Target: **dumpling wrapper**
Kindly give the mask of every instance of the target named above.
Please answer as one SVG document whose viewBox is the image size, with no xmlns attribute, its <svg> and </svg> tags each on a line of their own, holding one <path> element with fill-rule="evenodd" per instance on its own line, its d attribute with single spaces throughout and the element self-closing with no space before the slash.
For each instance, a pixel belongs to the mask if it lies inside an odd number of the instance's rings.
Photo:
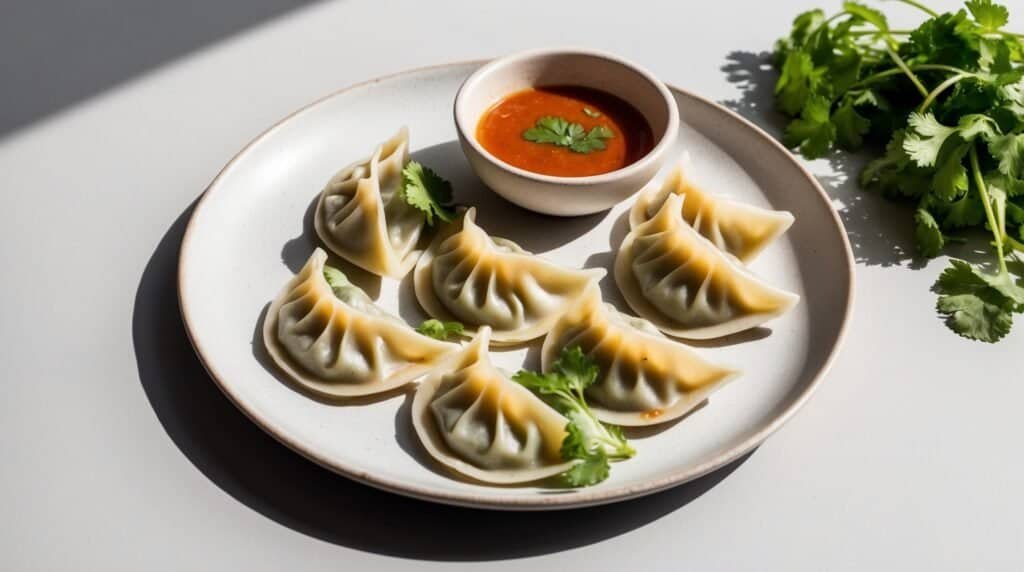
<svg viewBox="0 0 1024 572">
<path fill-rule="evenodd" d="M 576 270 L 563 267 L 527 252 L 510 240 L 490 236 L 475 223 L 475 208 L 469 208 L 460 218 L 443 228 L 417 263 L 414 275 L 415 294 L 420 304 L 428 314 L 437 319 L 460 321 L 470 333 L 482 326 L 489 326 L 493 329 L 492 339 L 495 344 L 512 344 L 526 341 L 542 336 L 571 302 L 591 284 L 605 275 L 604 269 Z"/>
<path fill-rule="evenodd" d="M 566 434 L 567 419 L 492 364 L 488 352 L 490 327 L 481 327 L 476 337 L 448 362 L 425 379 L 417 389 L 411 408 L 415 432 L 430 455 L 440 463 L 462 475 L 479 481 L 500 484 L 524 483 L 542 479 L 564 472 L 576 462 L 562 460 L 560 449 Z"/>
<path fill-rule="evenodd" d="M 318 247 L 302 269 L 288 282 L 267 312 L 263 330 L 264 343 L 275 363 L 298 384 L 321 397 L 340 398 L 369 395 L 389 391 L 419 378 L 438 365 L 444 357 L 457 350 L 458 346 L 419 334 L 404 322 L 381 309 L 357 286 L 349 284 L 333 288 L 323 275 L 327 254 Z"/>
<path fill-rule="evenodd" d="M 768 285 L 752 274 L 732 256 L 720 250 L 686 223 L 681 214 L 682 197 L 671 193 L 653 218 L 638 225 L 627 235 L 618 252 L 615 263 L 615 280 L 630 307 L 665 333 L 682 338 L 705 339 L 721 337 L 755 327 L 786 312 L 798 302 L 799 296 Z"/>
<path fill-rule="evenodd" d="M 788 229 L 794 222 L 794 216 L 787 211 L 770 210 L 706 193 L 688 179 L 685 174 L 686 159 L 683 159 L 661 184 L 652 183 L 647 189 L 643 190 L 630 211 L 630 227 L 634 228 L 653 217 L 662 206 L 669 195 L 674 194 L 682 197 L 681 212 L 683 219 L 718 248 L 733 255 L 744 263 L 750 262 L 767 246 Z"/>
<path fill-rule="evenodd" d="M 623 314 L 602 301 L 599 288 L 594 287 L 583 296 L 559 319 L 545 339 L 542 351 L 542 368 L 548 372 L 563 348 L 577 346 L 600 367 L 600 378 L 586 390 L 588 403 L 597 417 L 604 422 L 628 426 L 652 425 L 677 419 L 701 404 L 708 396 L 738 376 L 738 371 L 719 366 L 701 358 L 690 348 L 666 337 L 648 321 Z"/>
<path fill-rule="evenodd" d="M 415 249 L 425 223 L 424 213 L 408 204 L 401 196 L 402 170 L 409 161 L 408 130 L 403 127 L 397 134 L 376 148 L 370 157 L 346 167 L 333 176 L 322 191 L 316 209 L 314 224 L 317 234 L 328 248 L 338 256 L 376 275 L 401 278 L 412 268 L 421 252 Z"/>
</svg>

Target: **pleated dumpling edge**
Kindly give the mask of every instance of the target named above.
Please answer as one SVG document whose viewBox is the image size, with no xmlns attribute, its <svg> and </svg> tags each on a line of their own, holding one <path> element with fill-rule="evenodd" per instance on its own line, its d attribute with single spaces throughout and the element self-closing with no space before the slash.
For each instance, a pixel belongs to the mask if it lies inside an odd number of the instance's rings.
<svg viewBox="0 0 1024 572">
<path fill-rule="evenodd" d="M 623 314 L 602 300 L 599 289 L 595 285 L 558 320 L 545 339 L 541 353 L 543 370 L 548 371 L 564 348 L 579 347 L 600 369 L 599 378 L 586 391 L 590 407 L 601 421 L 626 426 L 642 426 L 659 424 L 677 419 L 688 413 L 706 400 L 708 396 L 739 376 L 740 372 L 704 359 L 692 348 L 666 337 L 648 321 Z"/>
<path fill-rule="evenodd" d="M 400 279 L 412 268 L 421 252 L 415 248 L 426 223 L 424 213 L 405 202 L 401 195 L 402 170 L 410 160 L 408 128 L 402 127 L 396 134 L 376 147 L 370 157 L 348 165 L 333 176 L 321 192 L 314 217 L 314 225 L 316 232 L 327 248 L 340 257 L 374 274 Z"/>
<path fill-rule="evenodd" d="M 688 166 L 688 156 L 684 156 L 680 162 L 661 183 L 650 183 L 648 187 L 641 191 L 630 211 L 630 227 L 634 228 L 653 217 L 663 205 L 669 194 L 682 196 L 681 211 L 684 220 L 717 247 L 746 263 L 757 257 L 762 251 L 790 228 L 795 219 L 791 212 L 766 209 L 731 199 L 709 194 L 690 181 L 686 174 Z"/>
<path fill-rule="evenodd" d="M 468 334 L 483 326 L 492 328 L 492 345 L 506 345 L 520 343 L 542 336 L 571 302 L 585 291 L 590 284 L 599 280 L 607 273 L 604 269 L 576 269 L 564 267 L 528 252 L 511 240 L 491 236 L 475 222 L 476 208 L 468 208 L 459 218 L 442 228 L 418 262 L 414 271 L 414 289 L 419 304 L 429 315 L 437 319 L 458 321 L 464 325 Z"/>
<path fill-rule="evenodd" d="M 433 459 L 462 476 L 486 483 L 511 484 L 536 481 L 562 473 L 572 467 L 575 462 L 561 459 L 561 445 L 565 438 L 568 420 L 527 389 L 514 381 L 491 363 L 488 351 L 490 327 L 481 327 L 476 337 L 420 384 L 414 396 L 411 409 L 413 427 L 420 441 Z"/>
<path fill-rule="evenodd" d="M 264 319 L 263 340 L 268 353 L 279 368 L 297 385 L 321 398 L 339 399 L 383 393 L 410 383 L 440 364 L 444 358 L 458 349 L 456 344 L 436 340 L 418 333 L 400 319 L 377 307 L 361 289 L 348 283 L 331 286 L 324 275 L 327 253 L 318 247 L 300 271 L 290 280 L 271 304 Z M 333 272 L 343 280 L 344 274 Z"/>
<path fill-rule="evenodd" d="M 720 250 L 690 226 L 681 215 L 681 196 L 670 194 L 655 216 L 631 230 L 620 247 L 615 260 L 614 277 L 626 301 L 637 314 L 653 323 L 663 332 L 680 338 L 703 339 L 722 337 L 758 326 L 785 313 L 799 301 L 799 296 L 770 285 L 754 275 L 732 256 Z"/>
</svg>

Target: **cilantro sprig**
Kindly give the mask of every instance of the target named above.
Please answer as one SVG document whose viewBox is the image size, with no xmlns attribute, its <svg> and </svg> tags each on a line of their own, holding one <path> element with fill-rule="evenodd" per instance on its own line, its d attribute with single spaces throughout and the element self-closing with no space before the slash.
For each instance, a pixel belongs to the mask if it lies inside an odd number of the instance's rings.
<svg viewBox="0 0 1024 572">
<path fill-rule="evenodd" d="M 522 369 L 513 376 L 514 380 L 537 394 L 547 403 L 566 417 L 569 421 L 566 427 L 567 434 L 561 446 L 562 459 L 581 461 L 561 475 L 568 485 L 576 487 L 593 485 L 607 479 L 610 469 L 609 462 L 627 459 L 635 455 L 635 450 L 627 441 L 619 427 L 605 424 L 598 420 L 587 404 L 584 395 L 585 390 L 598 379 L 599 367 L 584 354 L 577 345 L 570 348 L 564 348 L 548 373 L 543 374 Z"/>
<path fill-rule="evenodd" d="M 856 2 L 843 2 L 841 11 L 827 18 L 822 10 L 812 10 L 795 17 L 790 34 L 775 44 L 775 62 L 780 74 L 775 87 L 776 108 L 792 118 L 784 133 L 784 142 L 809 158 L 821 157 L 835 148 L 854 151 L 868 145 L 886 145 L 881 156 L 867 164 L 860 177 L 861 184 L 890 198 L 914 203 L 913 226 L 918 255 L 937 257 L 949 243 L 966 241 L 957 233 L 970 228 L 985 228 L 991 234 L 994 259 L 990 269 L 954 259 L 932 288 L 939 296 L 936 309 L 953 331 L 967 338 L 994 343 L 1009 332 L 1014 314 L 1024 311 L 1024 290 L 1009 269 L 1024 249 L 1024 36 L 1003 29 L 1009 19 L 1008 9 L 989 0 L 968 0 L 960 11 L 939 14 L 916 0 L 898 0 L 925 12 L 928 18 L 913 30 L 893 30 L 883 12 Z"/>
<path fill-rule="evenodd" d="M 596 125 L 588 131 L 580 124 L 555 116 L 545 116 L 538 119 L 534 126 L 524 131 L 522 135 L 525 140 L 541 144 L 550 144 L 562 147 L 566 147 L 572 152 L 584 154 L 605 149 L 606 145 L 605 140 L 614 137 L 614 132 L 608 127 L 604 125 Z"/>
<path fill-rule="evenodd" d="M 415 161 L 409 161 L 402 170 L 402 185 L 400 191 L 402 199 L 411 206 L 423 212 L 428 225 L 433 226 L 435 217 L 443 222 L 450 222 L 455 218 L 456 214 L 452 207 L 452 188 L 450 182 L 442 178 L 432 170 Z"/>
<path fill-rule="evenodd" d="M 443 341 L 447 341 L 448 339 L 462 335 L 464 332 L 464 326 L 460 322 L 454 321 L 443 321 L 431 318 L 424 321 L 416 328 L 417 332 L 426 336 Z"/>
</svg>

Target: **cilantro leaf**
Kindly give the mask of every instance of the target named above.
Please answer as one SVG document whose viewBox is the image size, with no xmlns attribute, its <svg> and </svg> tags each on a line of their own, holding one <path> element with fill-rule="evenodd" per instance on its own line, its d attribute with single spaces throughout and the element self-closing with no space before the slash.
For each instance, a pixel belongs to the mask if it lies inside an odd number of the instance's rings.
<svg viewBox="0 0 1024 572">
<path fill-rule="evenodd" d="M 1024 179 L 1024 133 L 1006 135 L 994 138 L 990 141 L 988 147 L 989 151 L 998 162 L 998 171 L 1004 175 L 1016 179 Z"/>
<path fill-rule="evenodd" d="M 607 148 L 604 139 L 614 138 L 614 132 L 608 127 L 604 125 L 594 126 L 588 133 L 581 124 L 567 121 L 563 118 L 554 116 L 546 116 L 537 120 L 534 126 L 523 132 L 522 136 L 525 140 L 541 144 L 550 144 L 562 147 L 567 147 L 570 151 L 578 153 L 589 153 Z"/>
<path fill-rule="evenodd" d="M 967 338 L 990 342 L 997 341 L 1008 333 L 1012 324 L 1012 312 L 1018 312 L 1024 304 L 1024 288 L 1015 283 L 1009 273 L 990 274 L 962 260 L 951 259 L 950 266 L 940 276 L 934 288 L 940 295 L 937 305 L 938 312 L 947 316 L 947 324 L 957 333 Z"/>
<path fill-rule="evenodd" d="M 793 121 L 787 126 L 783 139 L 784 143 L 790 147 L 799 147 L 802 154 L 809 158 L 816 158 L 825 155 L 831 147 L 836 138 L 836 125 L 830 121 L 830 101 L 824 97 L 815 95 L 808 100 L 799 118 Z"/>
<path fill-rule="evenodd" d="M 432 318 L 424 321 L 416 329 L 417 332 L 426 336 L 443 341 L 445 341 L 453 337 L 464 334 L 464 326 L 460 322 L 452 321 L 443 321 Z"/>
<path fill-rule="evenodd" d="M 833 114 L 831 119 L 836 128 L 836 141 L 842 147 L 849 150 L 859 149 L 863 143 L 863 137 L 870 129 L 871 124 L 869 120 L 858 113 L 854 107 L 854 99 L 847 96 Z"/>
<path fill-rule="evenodd" d="M 945 13 L 927 20 L 911 33 L 903 50 L 918 61 L 947 65 L 963 69 L 972 69 L 976 64 L 979 56 L 976 47 L 971 44 L 976 35 L 964 9 L 954 13 Z"/>
<path fill-rule="evenodd" d="M 790 53 L 804 46 L 810 34 L 817 30 L 825 20 L 824 12 L 818 8 L 801 13 L 794 19 L 790 35 L 777 41 L 775 47 L 775 66 L 780 68 Z"/>
<path fill-rule="evenodd" d="M 968 151 L 969 146 L 965 144 L 960 144 L 958 140 L 951 140 L 940 149 L 938 160 L 936 160 L 937 168 L 933 177 L 932 190 L 935 196 L 941 199 L 950 201 L 967 191 L 968 187 L 967 171 L 963 163 L 964 158 Z"/>
<path fill-rule="evenodd" d="M 582 487 L 595 485 L 607 479 L 610 473 L 610 466 L 607 454 L 601 449 L 594 451 L 589 451 L 578 457 L 572 457 L 582 460 L 563 473 L 562 477 L 566 484 L 572 487 Z"/>
<path fill-rule="evenodd" d="M 1007 24 L 1009 17 L 1009 11 L 1004 7 L 994 3 L 990 0 L 970 0 L 966 2 L 966 6 L 977 23 L 987 32 L 993 32 L 998 30 Z"/>
<path fill-rule="evenodd" d="M 562 118 L 553 116 L 545 116 L 536 121 L 535 126 L 525 131 L 523 134 L 524 139 L 538 143 L 545 143 L 563 146 L 567 146 L 571 143 L 572 138 L 569 134 L 569 122 Z"/>
<path fill-rule="evenodd" d="M 970 142 L 977 138 L 989 140 L 997 135 L 999 128 L 995 121 L 991 118 L 982 114 L 969 114 L 961 118 L 958 124 L 958 134 L 965 142 Z"/>
<path fill-rule="evenodd" d="M 780 110 L 789 115 L 793 116 L 799 114 L 804 108 L 810 97 L 821 88 L 824 69 L 816 69 L 810 55 L 802 51 L 792 51 L 786 58 L 782 66 L 779 78 L 775 88 L 776 103 Z"/>
<path fill-rule="evenodd" d="M 939 313 L 946 316 L 946 323 L 952 330 L 965 338 L 992 343 L 1001 339 L 1010 331 L 1012 324 L 1012 314 L 996 304 L 988 302 L 985 296 L 973 294 L 939 296 L 937 301 L 936 308 Z"/>
<path fill-rule="evenodd" d="M 944 229 L 952 229 L 976 226 L 982 223 L 985 217 L 984 208 L 978 196 L 973 191 L 969 193 L 953 202 L 948 204 L 945 210 L 945 215 L 942 225 Z"/>
<path fill-rule="evenodd" d="M 544 374 L 522 369 L 511 378 L 532 391 L 567 418 L 566 433 L 561 449 L 563 459 L 580 461 L 563 474 L 563 479 L 571 486 L 589 486 L 606 479 L 609 472 L 609 461 L 628 459 L 636 453 L 619 428 L 601 423 L 587 405 L 584 394 L 586 388 L 596 382 L 600 373 L 598 366 L 576 346 L 563 349 L 558 359 L 552 364 L 551 371 Z"/>
<path fill-rule="evenodd" d="M 594 126 L 583 138 L 578 138 L 569 145 L 570 150 L 577 153 L 588 153 L 597 150 L 603 150 L 606 148 L 605 139 L 609 139 L 614 137 L 614 132 L 606 126 L 602 125 Z"/>
<path fill-rule="evenodd" d="M 923 115 L 915 112 L 910 114 L 908 121 L 909 129 L 903 141 L 903 148 L 908 154 L 919 166 L 926 167 L 934 166 L 942 146 L 948 138 L 958 130 L 954 127 L 948 127 L 939 123 L 933 115 L 929 113 Z"/>
<path fill-rule="evenodd" d="M 881 31 L 887 32 L 889 28 L 886 16 L 881 12 L 875 9 L 856 2 L 848 1 L 843 3 L 843 10 L 858 19 L 868 23 L 874 26 Z"/>
<path fill-rule="evenodd" d="M 933 216 L 926 210 L 922 208 L 918 208 L 914 215 L 915 231 L 915 244 L 918 251 L 922 256 L 930 258 L 937 256 L 944 246 L 945 242 L 945 238 Z"/>
<path fill-rule="evenodd" d="M 411 206 L 423 212 L 425 216 L 427 224 L 433 226 L 435 217 L 445 222 L 449 222 L 455 218 L 455 212 L 451 207 L 452 191 L 450 182 L 442 178 L 430 169 L 415 161 L 411 161 L 402 169 L 402 180 L 401 197 Z"/>
<path fill-rule="evenodd" d="M 1019 311 L 1019 305 L 1024 304 L 1024 289 L 1015 283 L 1007 273 L 995 275 L 989 274 L 963 260 L 951 259 L 950 266 L 940 276 L 934 288 L 940 295 L 937 304 L 937 310 L 947 317 L 947 323 L 955 332 L 967 338 L 990 342 L 996 342 L 1008 333 L 1012 324 L 1012 312 Z"/>
</svg>

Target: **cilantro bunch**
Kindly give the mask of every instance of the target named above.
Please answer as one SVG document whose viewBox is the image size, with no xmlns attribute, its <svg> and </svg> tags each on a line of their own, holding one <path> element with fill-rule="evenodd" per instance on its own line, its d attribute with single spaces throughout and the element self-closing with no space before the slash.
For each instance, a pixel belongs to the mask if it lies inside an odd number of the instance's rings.
<svg viewBox="0 0 1024 572">
<path fill-rule="evenodd" d="M 627 459 L 635 455 L 635 451 L 627 441 L 619 427 L 604 424 L 595 417 L 585 400 L 584 391 L 598 379 L 599 367 L 585 355 L 577 345 L 570 348 L 564 348 L 548 373 L 542 374 L 522 369 L 513 376 L 514 380 L 537 394 L 547 403 L 566 417 L 569 421 L 566 427 L 567 434 L 562 444 L 561 451 L 563 459 L 581 461 L 561 475 L 569 486 L 589 486 L 607 479 L 610 470 L 609 461 Z"/>
<path fill-rule="evenodd" d="M 774 58 L 780 75 L 774 90 L 777 108 L 792 118 L 785 131 L 784 142 L 810 158 L 823 156 L 835 147 L 853 152 L 867 145 L 884 146 L 883 155 L 866 165 L 860 177 L 861 185 L 893 199 L 911 202 L 917 206 L 913 218 L 917 253 L 926 257 L 936 257 L 948 243 L 966 240 L 958 234 L 969 228 L 984 228 L 991 234 L 994 263 L 991 270 L 954 259 L 933 287 L 940 296 L 936 308 L 954 332 L 971 339 L 994 342 L 1009 333 L 1013 313 L 1024 312 L 1024 289 L 1010 273 L 1024 248 L 1024 35 L 1005 31 L 1009 10 L 989 0 L 969 0 L 959 12 L 939 14 L 915 0 L 898 0 L 923 11 L 929 17 L 914 30 L 892 30 L 883 12 L 855 2 L 845 2 L 841 11 L 827 18 L 821 10 L 808 11 L 795 18 L 790 35 L 776 42 Z"/>
</svg>

